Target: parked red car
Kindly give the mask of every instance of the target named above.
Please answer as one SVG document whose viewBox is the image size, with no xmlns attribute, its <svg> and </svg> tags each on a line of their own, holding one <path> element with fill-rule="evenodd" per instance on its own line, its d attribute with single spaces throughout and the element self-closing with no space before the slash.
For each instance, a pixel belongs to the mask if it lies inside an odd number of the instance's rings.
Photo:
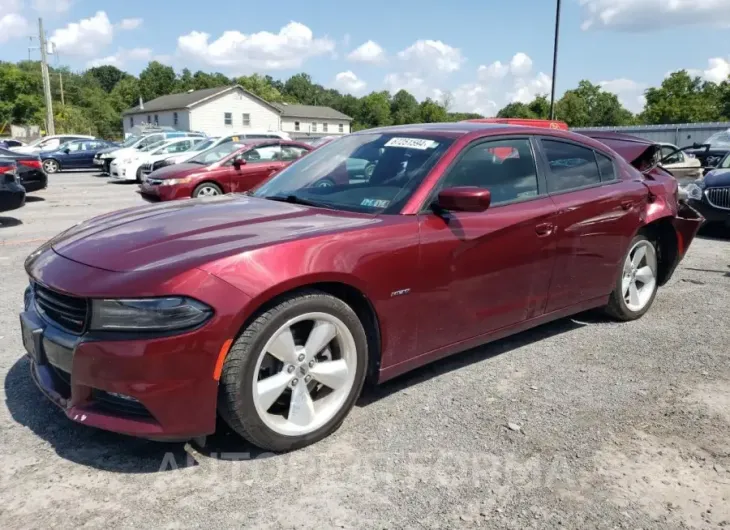
<svg viewBox="0 0 730 530">
<path fill-rule="evenodd" d="M 271 139 L 265 140 L 252 140 L 245 143 L 224 143 L 202 152 L 186 162 L 161 168 L 150 174 L 141 184 L 139 192 L 146 200 L 153 202 L 221 195 L 227 193 L 248 191 L 314 148 L 303 143 Z"/>
<path fill-rule="evenodd" d="M 566 131 L 492 124 L 455 123 L 381 128 L 349 135 L 321 147 L 287 167 L 248 196 L 238 195 L 121 210 L 77 225 L 40 247 L 25 263 L 30 282 L 20 320 L 35 382 L 73 421 L 113 431 L 156 439 L 185 439 L 214 433 L 217 413 L 240 435 L 266 449 L 283 452 L 318 441 L 338 428 L 357 399 L 367 377 L 381 382 L 439 358 L 575 313 L 600 307 L 617 320 L 639 319 L 650 307 L 659 287 L 667 282 L 692 241 L 703 219 L 677 200 L 677 180 L 660 172 L 644 175 L 604 143 Z M 363 151 L 380 153 L 370 179 L 335 179 L 349 159 L 361 159 Z M 494 156 L 497 148 L 508 148 L 515 153 L 504 159 Z M 337 184 L 318 187 L 323 178 Z"/>
</svg>

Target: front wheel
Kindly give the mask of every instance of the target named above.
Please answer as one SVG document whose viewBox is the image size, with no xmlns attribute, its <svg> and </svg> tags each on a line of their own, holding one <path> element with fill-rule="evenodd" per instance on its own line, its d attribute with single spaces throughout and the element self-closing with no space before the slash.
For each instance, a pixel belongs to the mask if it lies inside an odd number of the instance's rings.
<svg viewBox="0 0 730 530">
<path fill-rule="evenodd" d="M 222 190 L 217 184 L 207 182 L 201 184 L 197 186 L 193 192 L 192 197 L 194 198 L 216 196 L 224 194 Z"/>
<path fill-rule="evenodd" d="M 60 166 L 58 162 L 52 159 L 48 159 L 43 162 L 43 168 L 46 173 L 51 174 L 58 172 L 60 170 Z"/>
<path fill-rule="evenodd" d="M 250 442 L 264 449 L 279 452 L 297 449 L 316 442 L 331 434 L 341 425 L 360 393 L 365 380 L 368 352 L 366 335 L 362 324 L 352 308 L 340 299 L 318 291 L 309 291 L 286 298 L 261 315 L 248 326 L 232 346 L 224 364 L 220 381 L 219 408 L 221 415 L 231 428 Z"/>
<path fill-rule="evenodd" d="M 632 241 L 622 265 L 622 269 L 605 311 L 616 320 L 627 321 L 638 319 L 646 313 L 653 303 L 658 288 L 657 279 L 658 264 L 655 244 L 643 235 L 638 235 Z"/>
</svg>

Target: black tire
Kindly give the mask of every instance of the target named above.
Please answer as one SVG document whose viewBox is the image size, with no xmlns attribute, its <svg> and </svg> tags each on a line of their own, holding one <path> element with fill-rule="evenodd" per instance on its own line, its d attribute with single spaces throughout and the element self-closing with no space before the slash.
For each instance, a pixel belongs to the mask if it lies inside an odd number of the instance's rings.
<svg viewBox="0 0 730 530">
<path fill-rule="evenodd" d="M 366 165 L 364 169 L 363 175 L 365 179 L 369 181 L 372 176 L 373 173 L 375 168 L 375 164 L 371 162 Z"/>
<path fill-rule="evenodd" d="M 366 377 L 368 362 L 368 345 L 365 331 L 361 322 L 352 308 L 340 299 L 319 291 L 312 290 L 294 294 L 283 299 L 273 307 L 260 315 L 246 327 L 230 349 L 221 374 L 219 392 L 219 413 L 231 429 L 253 444 L 263 449 L 275 452 L 284 452 L 298 449 L 317 442 L 336 431 L 352 408 L 360 394 Z M 260 352 L 274 333 L 290 319 L 307 312 L 327 312 L 339 318 L 349 329 L 355 340 L 357 355 L 355 380 L 351 390 L 341 408 L 328 422 L 318 429 L 302 436 L 286 436 L 272 430 L 262 420 L 256 410 L 253 398 L 253 372 L 256 368 Z"/>
<path fill-rule="evenodd" d="M 104 160 L 103 164 L 102 165 L 102 173 L 109 175 L 110 175 L 110 170 L 111 160 Z"/>
<path fill-rule="evenodd" d="M 323 178 L 319 180 L 314 184 L 314 187 L 331 187 L 335 186 L 335 182 L 332 179 L 328 178 Z"/>
<path fill-rule="evenodd" d="M 43 167 L 44 171 L 48 174 L 53 174 L 59 172 L 61 169 L 60 163 L 54 159 L 47 159 L 43 161 Z"/>
<path fill-rule="evenodd" d="M 223 191 L 220 186 L 214 183 L 210 182 L 204 182 L 197 186 L 194 190 L 192 194 L 192 198 L 197 198 L 203 196 L 208 196 L 204 194 L 204 189 L 211 189 L 216 191 L 218 195 L 223 195 Z"/>
<path fill-rule="evenodd" d="M 624 298 L 622 286 L 623 272 L 624 263 L 628 255 L 638 242 L 643 241 L 649 242 L 656 252 L 656 243 L 640 233 L 631 242 L 621 262 L 615 286 L 610 296 L 607 306 L 605 306 L 604 311 L 609 317 L 619 321 L 631 321 L 641 318 L 652 306 L 658 290 L 658 286 L 656 283 L 650 299 L 642 309 L 638 311 L 632 311 L 628 306 Z"/>
<path fill-rule="evenodd" d="M 137 183 L 141 183 L 142 181 L 142 169 L 140 166 L 137 170 L 135 178 Z"/>
</svg>

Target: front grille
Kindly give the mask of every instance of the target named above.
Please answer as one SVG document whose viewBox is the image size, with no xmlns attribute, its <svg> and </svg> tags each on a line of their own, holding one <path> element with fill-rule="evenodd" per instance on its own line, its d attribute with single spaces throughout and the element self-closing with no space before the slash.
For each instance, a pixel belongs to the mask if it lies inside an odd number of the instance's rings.
<svg viewBox="0 0 730 530">
<path fill-rule="evenodd" d="M 144 163 L 146 164 L 141 165 L 141 172 L 144 173 L 150 173 L 152 170 L 152 164 L 148 163 Z"/>
<path fill-rule="evenodd" d="M 711 188 L 706 191 L 706 196 L 709 203 L 713 206 L 717 208 L 726 209 L 730 209 L 730 187 L 724 187 L 720 188 Z"/>
<path fill-rule="evenodd" d="M 143 418 L 152 418 L 152 416 L 145 406 L 138 401 L 134 401 L 122 398 L 98 389 L 92 389 L 92 398 L 95 404 L 103 411 L 122 416 L 131 416 Z"/>
<path fill-rule="evenodd" d="M 43 316 L 72 333 L 79 334 L 83 332 L 86 326 L 88 310 L 88 303 L 85 299 L 61 294 L 46 288 L 38 284 L 34 284 L 34 293 L 37 307 Z"/>
</svg>

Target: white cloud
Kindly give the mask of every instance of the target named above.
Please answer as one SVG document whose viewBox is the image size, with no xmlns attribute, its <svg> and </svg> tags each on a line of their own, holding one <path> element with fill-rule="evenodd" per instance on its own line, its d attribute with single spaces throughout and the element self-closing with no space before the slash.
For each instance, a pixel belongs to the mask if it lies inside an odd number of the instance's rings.
<svg viewBox="0 0 730 530">
<path fill-rule="evenodd" d="M 124 18 L 119 24 L 119 28 L 123 30 L 133 30 L 139 28 L 143 22 L 143 18 Z"/>
<path fill-rule="evenodd" d="M 511 102 L 529 103 L 538 95 L 549 94 L 551 89 L 551 77 L 544 73 L 540 72 L 533 78 L 517 78 L 514 83 L 514 91 L 507 94 Z"/>
<path fill-rule="evenodd" d="M 509 73 L 510 69 L 509 65 L 504 64 L 499 61 L 496 61 L 488 66 L 484 65 L 478 66 L 477 75 L 480 80 L 484 81 L 492 79 L 502 79 Z"/>
<path fill-rule="evenodd" d="M 366 83 L 360 79 L 351 71 L 339 72 L 335 77 L 335 86 L 345 92 L 355 94 L 362 93 L 366 86 Z"/>
<path fill-rule="evenodd" d="M 120 49 L 116 54 L 101 58 L 92 60 L 87 62 L 87 68 L 98 67 L 98 66 L 107 65 L 115 66 L 122 69 L 128 62 L 139 61 L 149 61 L 152 57 L 152 50 L 148 48 L 134 48 L 132 49 Z"/>
<path fill-rule="evenodd" d="M 526 54 L 522 52 L 519 52 L 515 54 L 510 62 L 510 71 L 514 76 L 519 77 L 523 77 L 529 74 L 532 70 L 533 62 L 531 58 Z"/>
<path fill-rule="evenodd" d="M 639 112 L 643 109 L 645 102 L 644 92 L 649 85 L 624 78 L 620 78 L 614 80 L 598 82 L 603 90 L 616 94 L 624 107 L 635 113 Z"/>
<path fill-rule="evenodd" d="M 418 40 L 414 44 L 398 53 L 398 57 L 409 65 L 408 71 L 415 72 L 444 73 L 451 73 L 460 69 L 465 60 L 458 48 L 451 47 L 441 41 L 427 40 Z"/>
<path fill-rule="evenodd" d="M 205 32 L 193 31 L 178 38 L 177 47 L 181 55 L 195 59 L 210 66 L 223 67 L 236 71 L 256 69 L 271 70 L 299 68 L 308 58 L 334 52 L 335 43 L 327 37 L 315 38 L 310 28 L 300 23 L 290 22 L 276 34 L 266 31 L 246 35 L 238 31 L 226 31 L 216 40 L 209 42 L 211 35 Z"/>
<path fill-rule="evenodd" d="M 102 48 L 112 43 L 114 29 L 105 11 L 99 11 L 92 17 L 68 24 L 65 28 L 55 30 L 49 41 L 55 44 L 59 52 L 70 55 L 80 55 L 91 56 L 97 53 Z"/>
<path fill-rule="evenodd" d="M 489 89 L 480 83 L 468 83 L 458 87 L 452 92 L 453 100 L 451 110 L 458 112 L 473 112 L 478 113 L 484 116 L 491 116 L 496 115 L 500 107 L 490 94 Z"/>
<path fill-rule="evenodd" d="M 69 10 L 73 2 L 72 0 L 33 0 L 33 9 L 43 14 L 64 13 Z"/>
<path fill-rule="evenodd" d="M 719 83 L 728 79 L 730 75 L 730 61 L 727 59 L 718 57 L 716 58 L 712 58 L 708 60 L 708 68 L 703 70 L 699 69 L 688 69 L 688 73 L 693 76 L 699 76 L 708 81 Z"/>
<path fill-rule="evenodd" d="M 12 39 L 29 36 L 31 32 L 30 25 L 25 17 L 16 13 L 11 13 L 0 16 L 0 43 L 3 43 Z"/>
<path fill-rule="evenodd" d="M 730 27 L 730 2 L 726 0 L 579 0 L 583 13 L 582 29 L 602 28 L 632 31 L 646 31 L 688 25 L 706 25 L 720 27 Z"/>
<path fill-rule="evenodd" d="M 386 89 L 393 93 L 403 89 L 411 93 L 416 99 L 421 100 L 428 98 L 436 99 L 442 92 L 437 88 L 430 86 L 426 79 L 413 73 L 392 73 L 385 76 L 384 82 Z"/>
<path fill-rule="evenodd" d="M 382 47 L 372 40 L 368 40 L 350 53 L 348 59 L 355 62 L 359 62 L 375 64 L 382 63 L 385 59 L 385 52 Z"/>
</svg>

